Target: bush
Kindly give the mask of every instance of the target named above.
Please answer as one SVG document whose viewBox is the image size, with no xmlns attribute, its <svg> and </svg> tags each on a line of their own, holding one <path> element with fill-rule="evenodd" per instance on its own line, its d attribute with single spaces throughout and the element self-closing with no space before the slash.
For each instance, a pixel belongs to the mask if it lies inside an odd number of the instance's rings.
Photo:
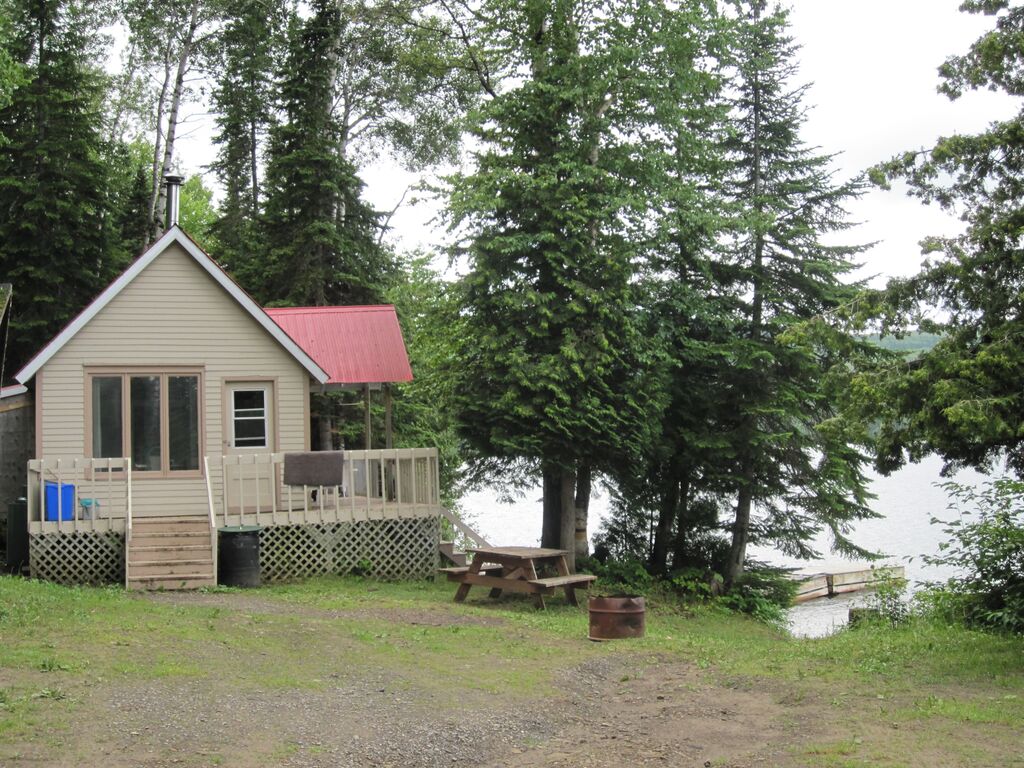
<svg viewBox="0 0 1024 768">
<path fill-rule="evenodd" d="M 950 508 L 961 516 L 950 521 L 932 520 L 933 524 L 942 524 L 950 541 L 940 544 L 940 555 L 923 557 L 927 564 L 954 567 L 958 573 L 943 583 L 932 583 L 920 599 L 929 611 L 947 620 L 1024 634 L 1024 482 L 1001 478 L 986 484 L 981 490 L 951 482 L 942 486 L 953 498 Z M 975 515 L 964 515 L 965 507 L 977 510 Z"/>
<path fill-rule="evenodd" d="M 783 627 L 786 623 L 786 609 L 791 605 L 797 589 L 797 582 L 789 577 L 790 570 L 757 563 L 748 563 L 745 571 L 729 592 L 720 599 L 723 604 L 735 611 L 748 614 L 761 621 Z"/>
</svg>

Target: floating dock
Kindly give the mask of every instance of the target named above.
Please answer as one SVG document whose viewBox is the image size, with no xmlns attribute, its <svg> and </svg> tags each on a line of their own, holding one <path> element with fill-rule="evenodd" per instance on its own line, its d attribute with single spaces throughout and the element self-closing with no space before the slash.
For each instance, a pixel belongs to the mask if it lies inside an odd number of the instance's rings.
<svg viewBox="0 0 1024 768">
<path fill-rule="evenodd" d="M 881 566 L 831 573 L 803 574 L 795 574 L 791 577 L 799 583 L 794 603 L 800 603 L 823 597 L 833 597 L 840 594 L 861 591 L 873 588 L 878 581 L 899 580 L 905 579 L 905 572 L 903 566 Z"/>
</svg>

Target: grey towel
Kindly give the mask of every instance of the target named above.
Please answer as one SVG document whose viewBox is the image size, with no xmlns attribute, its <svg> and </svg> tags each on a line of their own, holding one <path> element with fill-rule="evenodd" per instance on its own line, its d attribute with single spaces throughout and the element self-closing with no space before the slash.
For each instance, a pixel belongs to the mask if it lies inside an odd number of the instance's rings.
<svg viewBox="0 0 1024 768">
<path fill-rule="evenodd" d="M 283 481 L 285 485 L 330 486 L 341 486 L 344 480 L 343 461 L 343 451 L 315 451 L 313 452 L 285 453 L 284 460 Z"/>
</svg>

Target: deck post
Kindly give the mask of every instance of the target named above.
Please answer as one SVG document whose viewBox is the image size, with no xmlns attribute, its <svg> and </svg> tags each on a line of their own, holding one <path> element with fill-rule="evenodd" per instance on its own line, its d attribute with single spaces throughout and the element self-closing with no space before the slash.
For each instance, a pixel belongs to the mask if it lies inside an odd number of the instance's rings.
<svg viewBox="0 0 1024 768">
<path fill-rule="evenodd" d="M 371 412 L 371 393 L 370 386 L 367 382 L 364 386 L 364 448 L 368 451 L 372 449 L 372 435 Z"/>
</svg>

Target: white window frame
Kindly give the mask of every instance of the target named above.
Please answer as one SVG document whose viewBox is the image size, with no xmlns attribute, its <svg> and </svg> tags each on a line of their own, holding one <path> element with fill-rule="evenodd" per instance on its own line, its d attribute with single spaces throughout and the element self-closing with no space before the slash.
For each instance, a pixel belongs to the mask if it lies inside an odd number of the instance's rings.
<svg viewBox="0 0 1024 768">
<path fill-rule="evenodd" d="M 270 385 L 250 384 L 235 384 L 229 389 L 230 403 L 230 447 L 235 450 L 268 450 L 270 438 L 270 423 L 269 419 L 270 397 Z M 263 443 L 259 445 L 238 445 L 235 433 L 236 420 L 262 420 L 264 427 Z M 260 392 L 263 397 L 262 416 L 237 416 L 235 398 L 238 393 Z M 240 409 L 244 411 L 250 410 L 254 411 L 260 409 Z"/>
</svg>

